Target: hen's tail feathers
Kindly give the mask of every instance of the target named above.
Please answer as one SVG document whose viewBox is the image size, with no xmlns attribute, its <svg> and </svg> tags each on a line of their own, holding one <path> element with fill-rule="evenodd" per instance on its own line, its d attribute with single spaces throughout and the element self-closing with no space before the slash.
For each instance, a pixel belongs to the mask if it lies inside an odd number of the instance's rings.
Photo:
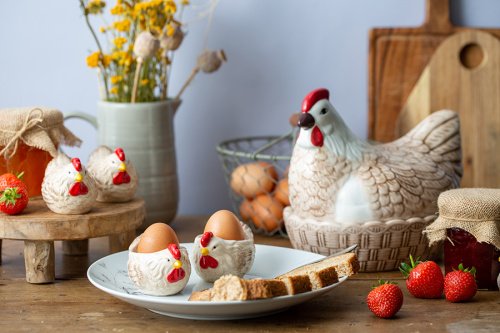
<svg viewBox="0 0 500 333">
<path fill-rule="evenodd" d="M 71 163 L 71 160 L 67 155 L 63 154 L 58 154 L 56 157 L 51 160 L 47 166 L 45 171 L 45 175 L 46 175 L 59 168 L 60 167 L 68 164 Z"/>
<path fill-rule="evenodd" d="M 458 114 L 450 110 L 442 110 L 433 113 L 427 117 L 408 133 L 405 136 L 411 139 L 421 141 L 430 148 L 436 161 L 445 164 L 454 170 L 459 182 L 463 173 L 461 144 L 460 125 Z"/>
<path fill-rule="evenodd" d="M 87 165 L 90 166 L 95 162 L 96 162 L 112 154 L 113 152 L 109 147 L 105 146 L 99 146 L 97 149 L 92 152 L 88 159 Z"/>
</svg>

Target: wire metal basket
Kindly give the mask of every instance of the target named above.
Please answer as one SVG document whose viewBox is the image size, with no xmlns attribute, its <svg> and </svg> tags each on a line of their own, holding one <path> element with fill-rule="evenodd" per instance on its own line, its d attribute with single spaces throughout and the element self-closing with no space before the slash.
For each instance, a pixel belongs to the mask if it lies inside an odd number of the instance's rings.
<svg viewBox="0 0 500 333">
<path fill-rule="evenodd" d="M 249 225 L 253 231 L 263 233 L 267 235 L 280 235 L 288 238 L 283 222 L 282 211 L 288 205 L 279 198 L 283 198 L 284 191 L 278 192 L 286 184 L 286 198 L 288 198 L 288 183 L 287 174 L 295 139 L 294 128 L 290 132 L 282 136 L 266 136 L 242 138 L 224 141 L 215 147 L 221 161 L 226 181 L 229 188 L 229 193 L 233 206 L 233 210 L 241 220 Z M 252 190 L 246 190 L 251 186 Z"/>
</svg>

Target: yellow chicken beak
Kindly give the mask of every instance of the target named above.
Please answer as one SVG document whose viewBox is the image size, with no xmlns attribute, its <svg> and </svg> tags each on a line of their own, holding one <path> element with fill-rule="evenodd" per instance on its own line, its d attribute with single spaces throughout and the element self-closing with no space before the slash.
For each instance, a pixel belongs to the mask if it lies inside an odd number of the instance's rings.
<svg viewBox="0 0 500 333">
<path fill-rule="evenodd" d="M 207 248 L 203 248 L 201 249 L 201 253 L 203 256 L 207 256 L 209 254 L 209 250 Z"/>
<path fill-rule="evenodd" d="M 182 266 L 182 262 L 180 260 L 176 260 L 173 265 L 174 268 L 181 268 Z"/>
<path fill-rule="evenodd" d="M 78 172 L 75 178 L 76 183 L 77 182 L 81 182 L 83 179 L 82 175 L 80 175 L 82 174 Z"/>
<path fill-rule="evenodd" d="M 126 171 L 126 165 L 123 163 L 122 162 L 119 166 L 119 171 L 122 172 Z"/>
</svg>

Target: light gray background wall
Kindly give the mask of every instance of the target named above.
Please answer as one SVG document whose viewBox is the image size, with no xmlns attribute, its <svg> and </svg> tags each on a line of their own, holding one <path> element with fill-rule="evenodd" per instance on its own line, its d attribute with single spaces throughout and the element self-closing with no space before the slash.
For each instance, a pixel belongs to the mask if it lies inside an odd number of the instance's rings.
<svg viewBox="0 0 500 333">
<path fill-rule="evenodd" d="M 208 48 L 225 50 L 229 60 L 219 71 L 211 75 L 199 74 L 183 96 L 183 103 L 175 119 L 177 158 L 180 181 L 179 214 L 210 214 L 219 209 L 231 209 L 223 174 L 215 149 L 216 144 L 224 140 L 248 136 L 285 134 L 289 129 L 288 118 L 291 113 L 299 111 L 302 99 L 312 89 L 323 87 L 330 89 L 333 103 L 354 132 L 361 137 L 366 138 L 367 128 L 367 78 L 368 32 L 370 28 L 386 26 L 419 26 L 424 20 L 425 0 L 281 0 L 222 0 L 216 8 L 208 41 Z M 23 1 L 0 0 L 0 108 L 24 106 L 52 106 L 64 112 L 80 110 L 95 116 L 98 93 L 95 72 L 86 66 L 85 57 L 96 47 L 86 26 L 77 0 Z M 500 0 L 450 0 L 452 24 L 480 27 L 500 27 Z M 191 71 L 203 42 L 206 19 L 189 25 L 189 34 L 175 56 L 170 91 L 177 92 Z M 67 120 L 67 126 L 85 142 L 80 149 L 66 149 L 68 155 L 80 157 L 85 162 L 96 145 L 96 131 L 88 124 L 78 120 Z M 189 20 L 193 18 L 187 8 L 185 18 Z M 195 5 L 208 1 L 192 0 Z M 108 9 L 116 2 L 109 0 Z"/>
</svg>

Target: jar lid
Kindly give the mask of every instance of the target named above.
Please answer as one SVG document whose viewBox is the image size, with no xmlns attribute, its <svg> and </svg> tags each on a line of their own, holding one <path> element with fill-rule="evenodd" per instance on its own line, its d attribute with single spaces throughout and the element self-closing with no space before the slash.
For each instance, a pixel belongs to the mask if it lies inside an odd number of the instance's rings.
<svg viewBox="0 0 500 333">
<path fill-rule="evenodd" d="M 446 229 L 453 228 L 460 228 L 470 233 L 476 238 L 478 242 L 485 242 L 494 245 L 500 249 L 500 189 L 478 188 L 466 188 L 449 190 L 441 193 L 438 199 L 439 217 L 430 225 L 424 231 L 427 235 L 431 244 L 446 238 Z"/>
<path fill-rule="evenodd" d="M 16 152 L 20 141 L 29 146 L 49 152 L 54 158 L 57 154 L 57 145 L 62 144 L 70 146 L 81 145 L 81 140 L 68 130 L 63 124 L 64 120 L 63 114 L 58 110 L 46 107 L 26 107 L 22 108 L 18 108 L 0 109 L 0 145 L 2 148 L 0 155 L 7 159 L 11 158 Z"/>
</svg>

